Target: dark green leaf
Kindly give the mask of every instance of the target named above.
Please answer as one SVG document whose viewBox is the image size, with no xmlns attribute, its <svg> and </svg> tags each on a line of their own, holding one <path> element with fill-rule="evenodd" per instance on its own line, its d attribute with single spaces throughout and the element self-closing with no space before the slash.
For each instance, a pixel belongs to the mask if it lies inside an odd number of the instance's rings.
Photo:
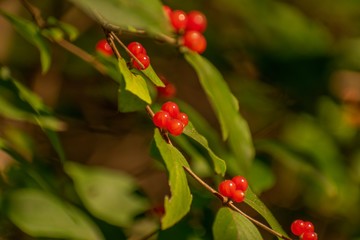
<svg viewBox="0 0 360 240">
<path fill-rule="evenodd" d="M 245 202 L 261 215 L 269 224 L 273 230 L 285 236 L 287 236 L 286 232 L 283 230 L 281 226 L 273 215 L 270 211 L 260 199 L 254 194 L 250 188 L 248 188 L 246 192 L 245 198 Z"/>
<path fill-rule="evenodd" d="M 63 202 L 51 195 L 39 190 L 31 189 L 22 189 L 11 193 L 8 198 L 8 207 L 7 212 L 8 216 L 13 223 L 23 231 L 33 237 L 42 237 L 68 239 L 85 240 L 99 240 L 104 239 L 96 225 L 85 215 L 80 210 L 69 204 Z"/>
<path fill-rule="evenodd" d="M 205 137 L 198 133 L 190 121 L 189 123 L 183 132 L 185 134 L 197 142 L 205 148 L 208 152 L 213 162 L 214 169 L 216 173 L 221 175 L 223 177 L 226 171 L 226 165 L 224 161 L 220 158 L 210 149 L 207 141 Z"/>
<path fill-rule="evenodd" d="M 191 64 L 197 73 L 201 84 L 219 120 L 223 135 L 223 139 L 229 138 L 229 143 L 232 150 L 238 159 L 238 163 L 242 165 L 246 170 L 249 167 L 254 155 L 254 151 L 250 131 L 246 121 L 241 116 L 238 111 L 238 105 L 228 86 L 219 71 L 205 58 L 193 52 L 186 52 L 185 55 L 186 60 Z"/>
<path fill-rule="evenodd" d="M 28 41 L 34 45 L 39 49 L 40 53 L 40 58 L 42 67 L 42 71 L 43 73 L 47 72 L 50 66 L 51 61 L 51 57 L 49 48 L 41 33 L 40 29 L 32 22 L 22 18 L 12 15 L 9 14 L 0 10 L 0 14 L 2 14 L 13 26 L 17 32 L 21 35 Z"/>
<path fill-rule="evenodd" d="M 264 191 L 270 189 L 274 185 L 276 180 L 273 172 L 272 169 L 261 161 L 255 159 L 248 173 L 247 178 L 250 183 L 252 190 L 258 195 L 259 195 Z"/>
<path fill-rule="evenodd" d="M 189 167 L 187 162 L 183 155 L 173 146 L 171 144 L 167 144 L 162 137 L 159 130 L 155 129 L 154 137 L 156 145 L 159 150 L 162 157 L 164 161 L 169 174 L 169 184 L 171 193 L 171 197 L 165 196 L 165 214 L 162 218 L 161 223 L 161 227 L 163 230 L 168 228 L 172 226 L 182 219 L 189 211 L 192 200 L 192 195 L 191 195 L 186 176 L 183 166 Z"/>
<path fill-rule="evenodd" d="M 131 225 L 135 216 L 141 213 L 148 208 L 148 203 L 142 198 L 134 194 L 134 192 L 137 188 L 135 181 L 128 175 L 122 172 L 98 167 L 91 167 L 72 162 L 66 162 L 64 166 L 65 170 L 74 182 L 76 190 L 87 209 L 95 216 L 111 224 L 124 227 L 127 227 Z"/>
<path fill-rule="evenodd" d="M 108 28 L 121 28 L 130 32 L 132 28 L 141 29 L 153 34 L 169 34 L 170 30 L 170 26 L 162 9 L 162 3 L 158 0 L 134 0 L 130 1 L 126 0 L 105 0 L 101 1 L 93 0 L 71 0 L 72 2 L 80 7 Z"/>
<path fill-rule="evenodd" d="M 216 216 L 215 221 L 213 225 L 213 232 L 215 240 L 259 240 L 263 239 L 261 235 L 255 225 L 239 213 L 235 212 L 230 209 L 226 207 L 222 207 L 218 212 Z"/>
</svg>

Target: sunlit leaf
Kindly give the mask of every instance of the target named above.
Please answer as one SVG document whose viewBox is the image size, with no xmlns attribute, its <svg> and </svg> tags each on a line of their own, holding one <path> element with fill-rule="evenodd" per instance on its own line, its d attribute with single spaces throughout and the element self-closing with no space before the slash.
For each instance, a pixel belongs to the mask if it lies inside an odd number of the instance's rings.
<svg viewBox="0 0 360 240">
<path fill-rule="evenodd" d="M 70 0 L 75 4 L 81 8 L 108 28 L 114 28 L 127 30 L 129 31 L 133 28 L 144 30 L 153 34 L 169 34 L 170 30 L 170 26 L 162 9 L 162 3 L 158 0 L 134 0 L 130 1 L 126 0 L 105 0 L 101 1 L 93 0 Z"/>
<path fill-rule="evenodd" d="M 246 169 L 249 167 L 254 155 L 254 151 L 249 128 L 245 120 L 243 119 L 238 111 L 238 107 L 228 86 L 219 71 L 205 58 L 193 52 L 186 52 L 185 55 L 186 60 L 191 64 L 197 73 L 201 84 L 219 120 L 221 127 L 224 139 L 229 138 L 229 143 L 232 150 L 238 159 L 238 162 Z"/>
<path fill-rule="evenodd" d="M 11 221 L 24 232 L 34 237 L 45 237 L 59 239 L 94 240 L 99 240 L 104 239 L 96 225 L 82 212 L 74 206 L 64 202 L 49 194 L 39 190 L 31 189 L 21 189 L 13 192 L 9 195 L 7 203 L 8 205 L 7 214 Z"/>
<path fill-rule="evenodd" d="M 211 150 L 205 137 L 198 133 L 190 121 L 189 123 L 184 130 L 183 133 L 191 138 L 197 142 L 205 148 L 208 152 L 213 162 L 214 169 L 216 173 L 222 175 L 223 177 L 226 171 L 226 166 L 225 161 L 220 158 Z"/>
<path fill-rule="evenodd" d="M 162 137 L 159 130 L 155 129 L 154 139 L 157 147 L 164 161 L 169 174 L 169 183 L 171 195 L 165 197 L 165 214 L 161 220 L 161 228 L 166 229 L 172 226 L 182 219 L 189 211 L 192 200 L 192 195 L 191 195 L 186 176 L 183 166 L 189 167 L 188 163 L 184 157 L 175 147 L 170 144 L 167 144 Z"/>
<path fill-rule="evenodd" d="M 134 69 L 138 74 L 142 74 L 144 76 L 149 80 L 156 86 L 163 87 L 165 86 L 161 79 L 159 77 L 154 70 L 151 65 L 144 70 L 138 70 Z"/>
<path fill-rule="evenodd" d="M 218 212 L 216 216 L 215 221 L 213 225 L 213 234 L 215 240 L 259 240 L 263 239 L 261 235 L 255 225 L 243 216 L 240 214 L 226 207 L 222 207 Z"/>
<path fill-rule="evenodd" d="M 69 176 L 73 179 L 76 190 L 87 209 L 95 216 L 111 224 L 124 227 L 130 226 L 133 222 L 135 216 L 141 213 L 148 208 L 148 203 L 142 198 L 134 193 L 137 188 L 135 181 L 128 175 L 122 172 L 98 167 L 91 167 L 72 162 L 66 162 L 64 167 Z"/>
<path fill-rule="evenodd" d="M 43 73 L 47 72 L 50 66 L 51 61 L 51 57 L 49 48 L 46 41 L 45 40 L 41 34 L 41 32 L 38 26 L 37 26 L 32 22 L 22 18 L 12 15 L 9 14 L 0 10 L 0 14 L 6 18 L 13 26 L 17 32 L 21 35 L 28 41 L 32 44 L 36 46 L 40 52 L 40 58 L 41 62 L 42 70 Z"/>
</svg>

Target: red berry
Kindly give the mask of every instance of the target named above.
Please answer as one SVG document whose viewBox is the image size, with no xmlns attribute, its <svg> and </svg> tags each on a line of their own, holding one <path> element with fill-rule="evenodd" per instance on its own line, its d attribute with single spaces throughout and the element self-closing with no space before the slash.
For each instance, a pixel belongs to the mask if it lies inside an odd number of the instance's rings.
<svg viewBox="0 0 360 240">
<path fill-rule="evenodd" d="M 184 34 L 183 39 L 183 45 L 196 52 L 201 54 L 202 53 L 205 51 L 207 44 L 205 37 L 199 32 L 197 31 L 188 31 Z"/>
<path fill-rule="evenodd" d="M 179 135 L 183 132 L 184 126 L 182 122 L 180 120 L 176 119 L 172 119 L 167 122 L 167 126 L 166 128 L 170 134 L 174 135 L 175 136 Z"/>
<path fill-rule="evenodd" d="M 244 191 L 246 191 L 248 187 L 248 183 L 246 179 L 244 178 L 246 177 L 240 176 L 236 176 L 232 178 L 232 180 L 236 185 L 236 189 L 239 190 L 246 192 Z"/>
<path fill-rule="evenodd" d="M 147 68 L 150 64 L 150 59 L 148 55 L 141 53 L 138 54 L 134 56 L 143 64 L 144 68 L 142 68 L 138 62 L 134 59 L 132 61 L 133 66 L 138 69 L 141 70 L 143 70 Z"/>
<path fill-rule="evenodd" d="M 187 114 L 186 114 L 182 112 L 180 112 L 176 117 L 176 119 L 180 120 L 184 125 L 184 127 L 187 126 L 189 121 L 188 118 Z"/>
<path fill-rule="evenodd" d="M 175 31 L 178 32 L 182 31 L 186 28 L 187 22 L 187 16 L 185 12 L 181 10 L 175 10 L 171 12 L 170 19 L 172 25 Z"/>
<path fill-rule="evenodd" d="M 165 15 L 170 21 L 172 10 L 169 6 L 165 5 L 163 5 L 163 10 L 165 14 Z"/>
<path fill-rule="evenodd" d="M 302 240 L 317 240 L 318 238 L 316 233 L 314 232 L 312 232 L 308 231 L 308 232 L 303 233 L 300 238 Z"/>
<path fill-rule="evenodd" d="M 312 222 L 306 221 L 304 223 L 304 232 L 314 232 L 314 224 L 313 226 Z"/>
<path fill-rule="evenodd" d="M 135 55 L 140 54 L 140 53 L 147 54 L 145 49 L 141 43 L 137 42 L 130 42 L 132 43 L 128 44 L 127 49 L 128 47 L 129 51 Z"/>
<path fill-rule="evenodd" d="M 165 87 L 157 87 L 157 89 L 159 96 L 167 98 L 171 98 L 175 96 L 176 92 L 176 88 L 174 84 L 170 83 L 165 83 Z"/>
<path fill-rule="evenodd" d="M 245 197 L 245 193 L 241 190 L 235 190 L 232 196 L 232 200 L 238 203 L 241 202 L 243 202 Z"/>
<path fill-rule="evenodd" d="M 207 26 L 207 21 L 206 16 L 202 13 L 198 11 L 192 11 L 187 14 L 187 20 L 186 31 L 192 30 L 197 31 L 201 33 L 204 32 Z"/>
<path fill-rule="evenodd" d="M 294 235 L 299 236 L 304 233 L 305 229 L 304 221 L 299 219 L 297 220 L 295 220 L 291 225 L 291 231 Z"/>
<path fill-rule="evenodd" d="M 172 118 L 176 118 L 176 117 L 179 113 L 180 111 L 178 105 L 176 103 L 169 101 L 163 104 L 161 109 L 164 111 L 168 112 Z"/>
<path fill-rule="evenodd" d="M 171 118 L 168 112 L 162 111 L 158 111 L 160 112 L 156 112 L 152 119 L 154 124 L 158 127 L 161 128 L 166 128 L 168 122 Z"/>
<path fill-rule="evenodd" d="M 226 197 L 232 197 L 235 191 L 236 191 L 236 187 L 234 182 L 230 180 L 225 180 L 220 183 L 218 189 L 220 193 L 221 194 Z"/>
<path fill-rule="evenodd" d="M 98 41 L 96 45 L 96 51 L 97 51 L 105 55 L 109 56 L 113 55 L 113 52 L 111 47 L 108 43 L 106 39 L 101 39 L 103 40 Z"/>
</svg>

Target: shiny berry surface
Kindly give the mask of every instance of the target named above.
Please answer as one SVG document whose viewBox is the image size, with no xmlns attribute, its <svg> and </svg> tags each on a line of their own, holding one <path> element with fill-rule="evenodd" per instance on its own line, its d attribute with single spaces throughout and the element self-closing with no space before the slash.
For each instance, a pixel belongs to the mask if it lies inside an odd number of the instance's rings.
<svg viewBox="0 0 360 240">
<path fill-rule="evenodd" d="M 197 31 L 186 31 L 183 37 L 183 45 L 196 52 L 201 54 L 202 53 L 205 51 L 207 44 L 205 37 L 199 32 Z"/>
<path fill-rule="evenodd" d="M 177 136 L 179 135 L 183 132 L 184 126 L 182 122 L 180 120 L 176 119 L 173 118 L 167 122 L 167 126 L 166 128 L 170 134 L 175 135 L 173 136 Z"/>
<path fill-rule="evenodd" d="M 132 43 L 128 44 L 127 49 L 128 47 L 129 51 L 135 55 L 142 53 L 143 54 L 147 54 L 145 49 L 141 43 L 137 42 L 130 42 Z"/>
<path fill-rule="evenodd" d="M 314 232 L 306 232 L 302 234 L 300 238 L 302 240 L 317 240 L 318 238 L 317 234 Z"/>
<path fill-rule="evenodd" d="M 175 96 L 176 94 L 176 88 L 174 84 L 170 83 L 165 83 L 165 87 L 157 87 L 157 91 L 160 97 L 169 98 L 171 98 Z"/>
<path fill-rule="evenodd" d="M 196 11 L 195 10 L 190 12 L 187 15 L 187 22 L 186 29 L 187 31 L 192 30 L 197 31 L 201 33 L 204 32 L 207 26 L 207 21 L 206 17 L 202 12 Z"/>
<path fill-rule="evenodd" d="M 241 190 L 235 190 L 232 196 L 232 200 L 235 202 L 239 203 L 244 201 L 245 195 L 245 193 Z"/>
<path fill-rule="evenodd" d="M 96 45 L 96 51 L 101 53 L 107 56 L 109 56 L 113 55 L 113 52 L 111 47 L 108 43 L 106 39 L 101 39 L 103 40 L 98 41 Z"/>
<path fill-rule="evenodd" d="M 188 116 L 186 113 L 180 112 L 176 117 L 176 119 L 180 120 L 184 125 L 184 127 L 187 126 L 189 121 Z"/>
<path fill-rule="evenodd" d="M 144 68 L 142 68 L 142 67 L 134 58 L 132 61 L 133 66 L 138 69 L 141 70 L 143 70 L 147 68 L 150 64 L 150 59 L 148 55 L 141 53 L 138 54 L 134 56 L 143 64 Z"/>
<path fill-rule="evenodd" d="M 157 111 L 153 117 L 153 122 L 155 125 L 156 126 L 160 128 L 166 128 L 168 122 L 171 118 L 168 112 L 163 111 L 159 111 L 158 113 Z"/>
<path fill-rule="evenodd" d="M 312 222 L 308 221 L 305 221 L 304 224 L 304 232 L 314 232 L 314 224 L 313 226 Z"/>
<path fill-rule="evenodd" d="M 170 17 L 170 21 L 173 27 L 176 32 L 180 32 L 186 28 L 187 24 L 187 15 L 184 11 L 180 10 L 175 10 L 171 12 Z"/>
<path fill-rule="evenodd" d="M 236 187 L 234 182 L 230 180 L 224 180 L 226 181 L 222 181 L 219 185 L 218 190 L 220 193 L 221 194 L 226 197 L 232 197 L 235 191 L 236 191 Z"/>
<path fill-rule="evenodd" d="M 299 236 L 304 233 L 305 229 L 304 221 L 299 219 L 294 221 L 293 221 L 291 225 L 291 231 L 294 235 Z"/>
<path fill-rule="evenodd" d="M 232 181 L 235 183 L 236 187 L 237 190 L 246 191 L 248 187 L 248 183 L 246 179 L 244 178 L 246 177 L 240 176 L 236 176 L 232 178 Z"/>
<path fill-rule="evenodd" d="M 165 103 L 164 103 L 161 108 L 164 111 L 168 112 L 172 118 L 176 118 L 176 117 L 180 112 L 178 105 L 176 103 L 169 101 Z"/>
</svg>

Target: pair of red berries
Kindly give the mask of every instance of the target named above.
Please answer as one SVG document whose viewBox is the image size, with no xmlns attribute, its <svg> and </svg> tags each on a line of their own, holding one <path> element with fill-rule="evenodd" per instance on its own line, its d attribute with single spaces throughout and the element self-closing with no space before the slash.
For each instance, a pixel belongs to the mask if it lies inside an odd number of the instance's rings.
<svg viewBox="0 0 360 240">
<path fill-rule="evenodd" d="M 314 231 L 314 225 L 309 221 L 304 221 L 300 219 L 296 219 L 291 225 L 291 231 L 294 235 L 299 236 L 301 240 L 316 240 L 318 239 L 317 235 Z"/>
<path fill-rule="evenodd" d="M 155 113 L 153 117 L 153 123 L 158 127 L 162 129 L 166 129 L 169 133 L 175 136 L 180 135 L 189 122 L 187 114 L 180 112 L 180 110 L 177 104 L 173 102 L 169 101 L 162 105 L 161 110 Z"/>
<path fill-rule="evenodd" d="M 177 33 L 182 34 L 182 36 L 180 39 L 181 44 L 198 53 L 202 53 L 205 51 L 207 44 L 206 40 L 202 33 L 206 30 L 207 25 L 207 21 L 206 17 L 202 12 L 194 10 L 187 13 L 182 10 L 173 10 L 168 6 L 164 5 L 163 7 L 165 14 L 168 18 L 173 28 Z"/>
<path fill-rule="evenodd" d="M 131 63 L 132 61 L 132 65 L 139 70 L 145 70 L 150 64 L 150 59 L 148 55 L 147 54 L 146 50 L 141 43 L 137 42 L 131 42 L 127 47 L 128 49 L 136 58 L 132 58 Z M 143 66 L 143 68 L 139 63 L 140 61 Z M 136 60 L 137 59 L 139 60 L 139 62 Z"/>
<path fill-rule="evenodd" d="M 246 191 L 248 187 L 248 183 L 245 177 L 241 176 L 236 176 L 229 180 L 225 180 L 220 183 L 218 189 L 219 191 L 223 196 L 231 198 L 233 201 L 237 202 L 241 202 L 244 200 L 245 196 L 245 191 Z"/>
</svg>

